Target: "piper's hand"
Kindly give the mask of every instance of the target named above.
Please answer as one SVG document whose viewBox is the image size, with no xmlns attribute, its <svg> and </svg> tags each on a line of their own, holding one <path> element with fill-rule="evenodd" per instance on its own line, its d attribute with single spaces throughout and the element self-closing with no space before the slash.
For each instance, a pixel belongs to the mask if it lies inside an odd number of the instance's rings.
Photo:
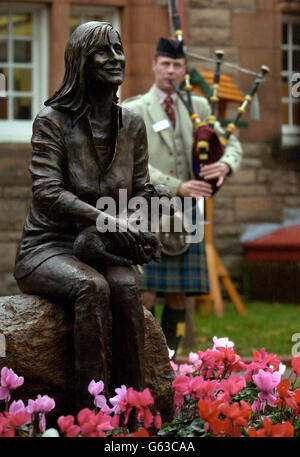
<svg viewBox="0 0 300 457">
<path fill-rule="evenodd" d="M 212 188 L 211 184 L 205 181 L 199 180 L 188 180 L 190 181 L 182 182 L 180 185 L 178 189 L 178 195 L 182 196 L 183 197 L 191 197 L 195 198 L 206 197 L 210 197 L 212 194 Z"/>
<path fill-rule="evenodd" d="M 218 178 L 218 180 L 216 184 L 217 187 L 219 187 L 224 183 L 225 177 L 230 171 L 230 168 L 226 163 L 222 162 L 217 162 L 210 164 L 201 166 L 200 177 L 201 177 L 206 180 L 215 179 L 213 178 Z"/>
</svg>

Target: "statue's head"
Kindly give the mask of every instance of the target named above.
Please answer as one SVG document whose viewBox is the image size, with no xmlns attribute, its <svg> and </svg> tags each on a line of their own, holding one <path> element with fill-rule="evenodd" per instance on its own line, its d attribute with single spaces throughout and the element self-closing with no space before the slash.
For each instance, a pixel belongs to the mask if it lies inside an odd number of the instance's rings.
<svg viewBox="0 0 300 457">
<path fill-rule="evenodd" d="M 81 106 L 84 100 L 87 85 L 91 82 L 98 82 L 101 84 L 113 84 L 116 92 L 119 85 L 123 82 L 125 65 L 125 59 L 121 39 L 119 34 L 110 23 L 93 21 L 79 25 L 72 33 L 65 49 L 65 73 L 61 88 L 44 104 L 56 107 L 68 108 L 75 110 Z"/>
</svg>

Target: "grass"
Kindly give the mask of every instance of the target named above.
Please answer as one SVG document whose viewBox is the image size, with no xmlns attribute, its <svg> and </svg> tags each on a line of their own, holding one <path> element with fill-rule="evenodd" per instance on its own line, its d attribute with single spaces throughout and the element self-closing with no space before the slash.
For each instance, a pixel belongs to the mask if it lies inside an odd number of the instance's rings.
<svg viewBox="0 0 300 457">
<path fill-rule="evenodd" d="M 253 350 L 259 350 L 264 347 L 266 351 L 279 355 L 291 355 L 292 348 L 295 342 L 292 342 L 292 335 L 296 333 L 300 333 L 300 304 L 256 302 L 251 302 L 244 302 L 247 312 L 245 316 L 239 315 L 232 303 L 224 303 L 224 317 L 218 318 L 212 313 L 208 315 L 203 315 L 201 308 L 195 313 L 195 347 L 190 349 L 184 349 L 181 344 L 178 350 L 178 355 L 188 355 L 190 351 L 205 350 L 212 347 L 212 336 L 227 337 L 235 343 L 235 350 L 241 357 L 248 357 L 252 356 Z M 156 317 L 160 321 L 163 305 L 159 304 L 156 307 Z"/>
</svg>

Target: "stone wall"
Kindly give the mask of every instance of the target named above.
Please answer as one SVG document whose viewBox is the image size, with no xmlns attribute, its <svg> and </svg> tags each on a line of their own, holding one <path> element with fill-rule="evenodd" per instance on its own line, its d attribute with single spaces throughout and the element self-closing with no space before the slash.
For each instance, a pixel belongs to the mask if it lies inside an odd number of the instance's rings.
<svg viewBox="0 0 300 457">
<path fill-rule="evenodd" d="M 259 225 L 267 223 L 282 223 L 290 212 L 300 207 L 300 199 L 299 190 L 300 176 L 299 171 L 277 163 L 272 157 L 272 149 L 270 144 L 259 142 L 243 142 L 244 156 L 241 169 L 231 178 L 227 182 L 214 198 L 214 233 L 216 246 L 223 261 L 235 282 L 240 283 L 242 278 L 243 258 L 243 249 L 239 239 L 249 224 Z"/>
<path fill-rule="evenodd" d="M 0 296 L 17 293 L 18 289 L 17 285 L 13 277 L 14 262 L 17 248 L 20 238 L 31 196 L 30 177 L 28 169 L 31 156 L 31 146 L 28 144 L 8 144 L 0 143 Z"/>
</svg>

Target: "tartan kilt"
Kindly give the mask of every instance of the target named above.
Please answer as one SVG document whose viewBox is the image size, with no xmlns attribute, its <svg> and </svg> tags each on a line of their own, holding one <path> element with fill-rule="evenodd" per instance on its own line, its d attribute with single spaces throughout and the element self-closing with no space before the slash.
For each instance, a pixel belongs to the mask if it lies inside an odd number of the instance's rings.
<svg viewBox="0 0 300 457">
<path fill-rule="evenodd" d="M 146 265 L 142 265 L 143 273 L 139 277 L 140 286 L 141 290 L 150 290 L 158 292 L 184 292 L 189 295 L 205 294 L 209 293 L 209 285 L 205 246 L 204 241 L 200 243 L 192 243 L 184 253 L 176 256 L 170 256 L 163 254 L 159 263 L 153 261 Z"/>
</svg>

